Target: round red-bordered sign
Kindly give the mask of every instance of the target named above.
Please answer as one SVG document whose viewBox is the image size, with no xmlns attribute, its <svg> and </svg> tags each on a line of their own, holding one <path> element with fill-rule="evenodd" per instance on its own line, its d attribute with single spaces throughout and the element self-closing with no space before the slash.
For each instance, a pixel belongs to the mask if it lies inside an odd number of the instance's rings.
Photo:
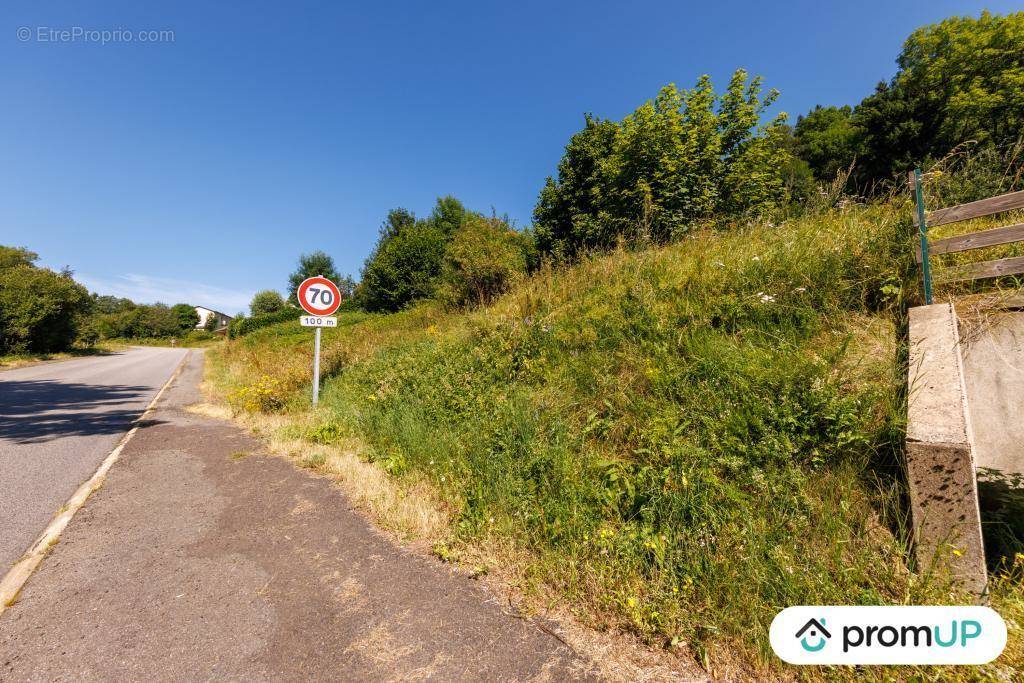
<svg viewBox="0 0 1024 683">
<path fill-rule="evenodd" d="M 296 296 L 301 307 L 311 315 L 322 316 L 327 316 L 336 312 L 341 305 L 341 294 L 339 288 L 328 279 L 320 276 L 315 276 L 305 280 L 299 285 Z"/>
</svg>

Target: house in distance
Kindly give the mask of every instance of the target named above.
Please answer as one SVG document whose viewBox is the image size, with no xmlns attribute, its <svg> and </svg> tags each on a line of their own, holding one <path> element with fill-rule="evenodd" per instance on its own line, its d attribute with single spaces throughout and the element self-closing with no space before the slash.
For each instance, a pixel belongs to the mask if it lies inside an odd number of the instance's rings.
<svg viewBox="0 0 1024 683">
<path fill-rule="evenodd" d="M 207 322 L 211 316 L 215 316 L 217 321 L 216 330 L 220 330 L 226 327 L 228 323 L 232 320 L 232 316 L 229 316 L 221 312 L 201 306 L 195 306 L 195 310 L 199 317 L 199 321 L 195 329 L 205 329 Z"/>
</svg>

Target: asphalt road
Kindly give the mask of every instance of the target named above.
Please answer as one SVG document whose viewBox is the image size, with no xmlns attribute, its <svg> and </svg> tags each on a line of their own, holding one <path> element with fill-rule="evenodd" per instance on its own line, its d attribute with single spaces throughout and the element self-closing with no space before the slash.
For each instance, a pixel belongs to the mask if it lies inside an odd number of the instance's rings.
<svg viewBox="0 0 1024 683">
<path fill-rule="evenodd" d="M 0 618 L 0 680 L 5 681 L 405 681 L 548 681 L 593 680 L 598 676 L 589 660 L 556 637 L 557 625 L 516 614 L 506 607 L 509 599 L 433 558 L 397 546 L 370 526 L 329 479 L 317 476 L 267 452 L 263 444 L 232 423 L 197 415 L 186 407 L 203 399 L 197 388 L 203 373 L 203 353 L 194 351 L 152 415 L 125 448 L 102 485 L 75 516 L 14 603 Z"/>
<path fill-rule="evenodd" d="M 0 577 L 38 537 L 52 517 L 83 481 L 87 480 L 168 379 L 187 351 L 182 349 L 138 348 L 121 352 L 0 372 Z"/>
</svg>

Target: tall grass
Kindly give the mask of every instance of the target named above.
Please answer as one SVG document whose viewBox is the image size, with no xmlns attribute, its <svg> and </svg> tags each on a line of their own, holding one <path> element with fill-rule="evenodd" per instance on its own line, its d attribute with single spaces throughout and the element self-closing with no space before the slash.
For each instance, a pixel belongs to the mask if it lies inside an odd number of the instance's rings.
<svg viewBox="0 0 1024 683">
<path fill-rule="evenodd" d="M 898 341 L 905 326 L 905 300 L 915 296 L 909 204 L 890 203 L 691 237 L 675 245 L 634 252 L 619 250 L 561 270 L 544 270 L 490 307 L 470 314 L 447 313 L 429 304 L 396 315 L 362 318 L 326 335 L 328 378 L 320 411 L 310 418 L 306 404 L 309 336 L 289 325 L 261 330 L 214 353 L 213 379 L 226 395 L 234 396 L 274 377 L 281 411 L 303 417 L 308 441 L 361 443 L 362 455 L 397 479 L 428 482 L 449 510 L 450 527 L 437 552 L 446 557 L 480 546 L 513 548 L 503 560 L 529 593 L 563 601 L 592 626 L 628 628 L 655 644 L 685 645 L 713 672 L 738 664 L 763 676 L 783 675 L 766 642 L 772 616 L 787 605 L 946 602 L 958 600 L 942 576 L 920 577 L 908 565 L 901 469 L 906 376 Z"/>
</svg>

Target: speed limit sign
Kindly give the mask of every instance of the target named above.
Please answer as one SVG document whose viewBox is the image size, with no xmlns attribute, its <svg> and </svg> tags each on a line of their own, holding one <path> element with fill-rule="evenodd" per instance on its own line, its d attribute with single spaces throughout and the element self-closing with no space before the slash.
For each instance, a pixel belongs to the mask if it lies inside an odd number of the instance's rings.
<svg viewBox="0 0 1024 683">
<path fill-rule="evenodd" d="M 328 279 L 321 276 L 314 276 L 306 279 L 300 284 L 296 293 L 296 297 L 301 307 L 315 319 L 311 321 L 306 319 L 302 321 L 303 326 L 315 326 L 313 382 L 313 407 L 317 406 L 319 396 L 321 328 L 325 326 L 336 326 L 336 319 L 327 317 L 336 312 L 341 305 L 341 295 L 338 286 Z"/>
<path fill-rule="evenodd" d="M 297 299 L 301 307 L 309 314 L 315 316 L 329 316 L 338 310 L 341 303 L 341 296 L 338 286 L 328 279 L 320 276 L 309 277 L 301 283 L 297 291 Z"/>
</svg>

